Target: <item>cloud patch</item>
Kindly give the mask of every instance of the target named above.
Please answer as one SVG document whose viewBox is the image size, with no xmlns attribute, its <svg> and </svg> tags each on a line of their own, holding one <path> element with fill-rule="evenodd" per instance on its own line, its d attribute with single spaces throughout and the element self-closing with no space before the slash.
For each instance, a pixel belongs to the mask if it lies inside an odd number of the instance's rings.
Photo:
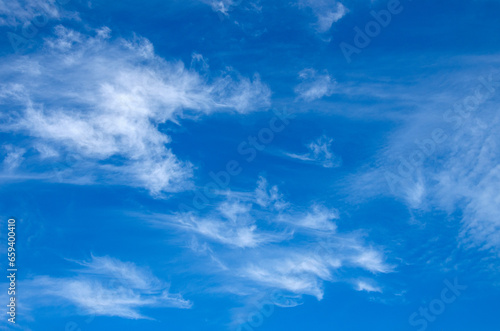
<svg viewBox="0 0 500 331">
<path fill-rule="evenodd" d="M 167 307 L 187 309 L 193 305 L 179 295 L 169 293 L 169 285 L 163 282 L 146 270 L 138 267 L 133 263 L 125 262 L 105 256 L 101 257 L 93 256 L 91 260 L 78 262 L 83 268 L 76 271 L 77 275 L 73 277 L 57 278 L 46 276 L 39 276 L 28 282 L 27 286 L 31 288 L 30 295 L 38 295 L 44 298 L 50 297 L 56 300 L 51 302 L 59 302 L 76 306 L 82 314 L 88 314 L 102 316 L 114 316 L 132 319 L 142 319 L 149 318 L 140 312 L 141 307 Z"/>
<path fill-rule="evenodd" d="M 32 21 L 38 26 L 46 24 L 47 20 L 52 19 L 58 20 L 76 14 L 71 14 L 63 9 L 61 5 L 67 3 L 67 0 L 55 1 L 57 0 L 49 0 L 45 1 L 39 0 L 12 0 L 8 1 L 0 1 L 0 26 L 18 27 L 31 21 Z M 37 29 L 34 26 L 30 29 Z"/>
<path fill-rule="evenodd" d="M 325 168 L 335 168 L 340 167 L 342 163 L 342 159 L 331 151 L 331 146 L 334 140 L 324 135 L 307 144 L 306 147 L 309 151 L 309 152 L 302 154 L 291 153 L 287 152 L 282 152 L 285 156 L 293 159 L 308 163 L 320 165 Z"/>
<path fill-rule="evenodd" d="M 333 24 L 338 21 L 348 13 L 348 9 L 339 1 L 317 0 L 299 0 L 299 6 L 303 8 L 310 8 L 315 16 L 317 20 L 314 26 L 318 33 L 324 33 L 328 32 Z"/>
<path fill-rule="evenodd" d="M 358 270 L 357 273 L 377 274 L 391 272 L 395 267 L 387 263 L 382 251 L 366 244 L 362 232 L 350 233 L 339 233 L 336 223 L 340 217 L 338 211 L 317 203 L 307 208 L 298 207 L 285 200 L 284 196 L 275 185 L 269 185 L 266 179 L 262 177 L 258 179 L 256 191 L 251 192 L 221 192 L 212 209 L 201 212 L 195 210 L 170 214 L 155 214 L 146 216 L 154 227 L 179 231 L 179 236 L 194 236 L 192 248 L 199 252 L 201 248 L 209 260 L 204 263 L 199 261 L 195 265 L 208 263 L 206 272 L 218 276 L 223 284 L 218 291 L 225 291 L 229 288 L 232 293 L 237 293 L 245 297 L 261 292 L 280 291 L 286 296 L 293 296 L 311 295 L 319 299 L 323 298 L 323 283 L 334 281 L 351 281 L 347 271 Z M 263 199 L 263 192 L 267 192 Z"/>
<path fill-rule="evenodd" d="M 136 37 L 130 40 L 123 39 L 111 40 L 109 28 L 98 29 L 90 36 L 58 25 L 55 29 L 55 35 L 46 39 L 42 50 L 25 57 L 13 57 L 0 66 L 0 72 L 11 78 L 8 83 L 0 84 L 0 103 L 12 105 L 13 111 L 2 113 L 2 130 L 21 133 L 37 141 L 27 146 L 40 150 L 38 146 L 44 146 L 39 159 L 26 160 L 33 162 L 59 162 L 58 158 L 70 156 L 76 162 L 54 177 L 62 177 L 69 182 L 85 177 L 91 182 L 97 181 L 143 187 L 155 195 L 187 189 L 193 168 L 189 162 L 180 160 L 168 146 L 172 139 L 166 132 L 167 125 L 179 125 L 179 121 L 186 118 L 193 119 L 216 112 L 246 113 L 269 107 L 270 91 L 257 75 L 251 79 L 243 77 L 231 69 L 215 77 L 204 75 L 187 68 L 180 62 L 168 62 L 156 55 L 153 46 L 147 39 Z"/>
<path fill-rule="evenodd" d="M 297 98 L 308 102 L 323 98 L 323 97 L 332 95 L 335 91 L 336 81 L 326 72 L 322 73 L 318 73 L 315 69 L 309 68 L 300 71 L 298 75 L 301 82 L 296 86 L 294 90 L 297 95 Z"/>
</svg>

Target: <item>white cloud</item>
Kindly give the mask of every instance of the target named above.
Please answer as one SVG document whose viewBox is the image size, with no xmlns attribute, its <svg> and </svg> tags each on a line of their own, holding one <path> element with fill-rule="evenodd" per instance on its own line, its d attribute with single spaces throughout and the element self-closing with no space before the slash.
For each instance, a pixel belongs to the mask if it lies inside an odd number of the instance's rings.
<svg viewBox="0 0 500 331">
<path fill-rule="evenodd" d="M 454 89 L 441 91 L 438 100 L 430 99 L 422 105 L 418 105 L 413 113 L 400 128 L 388 136 L 386 145 L 380 151 L 375 161 L 376 167 L 366 169 L 361 173 L 355 174 L 354 185 L 354 192 L 358 198 L 365 195 L 371 196 L 392 195 L 409 207 L 412 212 L 425 213 L 431 209 L 447 212 L 449 219 L 455 219 L 460 230 L 459 241 L 464 247 L 472 247 L 491 250 L 497 255 L 500 250 L 500 223 L 497 216 L 500 212 L 500 166 L 500 151 L 497 139 L 499 134 L 498 125 L 500 118 L 497 114 L 498 94 L 498 74 L 489 68 L 478 72 L 476 67 L 472 73 L 460 73 L 460 77 L 449 77 L 446 82 Z M 434 141 L 433 132 L 440 132 L 439 142 Z M 455 86 L 457 81 L 468 83 L 466 87 Z M 431 81 L 426 81 L 421 84 L 434 89 Z M 475 64 L 486 60 L 476 59 Z M 418 95 L 426 95 L 423 91 Z M 425 220 L 420 222 L 425 226 Z"/>
<path fill-rule="evenodd" d="M 390 272 L 392 268 L 385 263 L 384 258 L 381 252 L 369 249 L 366 249 L 362 247 L 353 247 L 357 252 L 358 250 L 358 255 L 357 255 L 351 259 L 351 262 L 370 271 L 374 273 L 383 273 Z"/>
<path fill-rule="evenodd" d="M 262 9 L 260 4 L 260 0 L 207 0 L 199 0 L 202 2 L 207 4 L 211 7 L 213 11 L 225 17 L 229 16 L 231 11 L 238 8 L 246 12 L 260 13 Z M 234 23 L 244 29 L 244 23 L 238 21 L 234 21 Z"/>
<path fill-rule="evenodd" d="M 184 214 L 170 219 L 171 221 L 176 223 L 187 230 L 196 232 L 208 238 L 220 243 L 242 248 L 249 247 L 255 247 L 265 242 L 276 241 L 278 236 L 268 233 L 262 233 L 256 230 L 257 228 L 253 222 L 238 221 L 237 223 L 227 223 L 216 219 L 206 218 L 199 218 Z"/>
<path fill-rule="evenodd" d="M 316 20 L 310 25 L 319 33 L 324 33 L 328 32 L 333 24 L 341 19 L 348 13 L 348 9 L 339 1 L 317 0 L 299 0 L 294 3 L 298 8 L 309 10 Z M 246 16 L 251 12 L 261 15 L 262 9 L 261 0 L 201 0 L 200 1 L 209 5 L 213 11 L 219 14 L 222 19 L 230 16 L 230 14 L 234 14 L 235 9 L 246 12 Z M 256 22 L 248 22 L 247 17 L 241 16 L 236 16 L 239 18 L 233 22 L 245 31 L 252 30 L 252 35 L 257 36 L 261 35 L 266 29 L 265 25 L 256 30 Z M 261 17 L 256 21 L 262 21 Z"/>
<path fill-rule="evenodd" d="M 319 301 L 323 296 L 323 282 L 350 281 L 349 272 L 353 270 L 366 271 L 373 273 L 390 273 L 395 268 L 385 262 L 382 253 L 364 245 L 361 239 L 349 234 L 333 234 L 329 233 L 328 237 L 312 236 L 316 241 L 308 246 L 302 246 L 292 241 L 287 243 L 287 247 L 263 247 L 256 255 L 246 259 L 237 269 L 240 276 L 250 282 L 249 286 L 260 286 L 267 290 L 279 289 L 285 294 L 310 295 L 315 296 Z"/>
<path fill-rule="evenodd" d="M 216 197 L 211 210 L 202 212 L 193 211 L 164 215 L 155 214 L 146 216 L 153 225 L 162 228 L 181 230 L 180 235 L 196 236 L 191 246 L 197 253 L 204 252 L 213 266 L 208 266 L 206 272 L 216 274 L 221 280 L 221 291 L 227 291 L 244 296 L 275 290 L 282 291 L 285 296 L 311 295 L 321 299 L 323 295 L 323 282 L 328 281 L 350 281 L 349 271 L 354 269 L 358 273 L 376 274 L 390 272 L 395 268 L 386 262 L 382 252 L 365 243 L 361 232 L 353 233 L 339 233 L 335 222 L 339 217 L 339 212 L 316 203 L 309 208 L 297 208 L 285 200 L 283 195 L 276 186 L 269 185 L 263 177 L 258 179 L 256 191 L 236 192 L 226 191 Z M 196 265 L 204 265 L 198 261 Z"/>
<path fill-rule="evenodd" d="M 356 288 L 358 291 L 377 292 L 382 292 L 381 288 L 375 285 L 371 284 L 371 282 L 368 282 L 364 280 L 358 280 L 356 284 Z"/>
<path fill-rule="evenodd" d="M 73 305 L 80 309 L 80 313 L 108 316 L 115 316 L 133 319 L 148 318 L 140 313 L 140 309 L 144 307 L 160 307 L 191 308 L 191 303 L 178 295 L 170 294 L 168 290 L 169 286 L 161 281 L 149 272 L 138 267 L 134 264 L 107 257 L 92 257 L 91 261 L 78 262 L 85 268 L 77 270 L 78 275 L 73 277 L 57 278 L 45 276 L 38 276 L 26 284 L 27 288 L 31 288 L 30 295 L 45 301 L 49 297 L 64 303 Z"/>
<path fill-rule="evenodd" d="M 255 191 L 255 201 L 259 206 L 264 207 L 269 207 L 272 209 L 281 210 L 287 207 L 287 203 L 283 200 L 283 196 L 279 193 L 277 185 L 271 186 L 273 187 L 268 188 L 268 183 L 266 179 L 261 176 L 257 183 L 257 187 Z"/>
<path fill-rule="evenodd" d="M 18 148 L 14 146 L 10 145 L 7 145 L 3 147 L 6 152 L 6 155 L 3 161 L 4 172 L 11 172 L 18 168 L 23 161 L 24 159 L 23 155 L 25 154 L 26 150 L 22 148 Z"/>
<path fill-rule="evenodd" d="M 322 167 L 329 168 L 333 168 L 340 167 L 342 163 L 342 159 L 331 151 L 331 146 L 334 140 L 324 135 L 311 142 L 306 145 L 309 152 L 304 154 L 300 154 L 284 152 L 285 156 L 305 162 L 321 165 Z"/>
<path fill-rule="evenodd" d="M 500 151 L 497 139 L 499 133 L 498 126 L 500 118 L 495 115 L 494 119 L 490 119 L 488 124 L 484 123 L 478 124 L 470 123 L 456 135 L 452 137 L 446 147 L 451 155 L 441 167 L 433 171 L 427 170 L 430 176 L 436 181 L 436 185 L 427 197 L 433 200 L 443 209 L 451 213 L 457 209 L 462 211 L 462 229 L 461 238 L 464 243 L 482 248 L 493 249 L 500 253 L 500 221 L 498 217 L 500 213 Z"/>
<path fill-rule="evenodd" d="M 250 263 L 240 271 L 242 276 L 262 285 L 280 289 L 294 293 L 312 295 L 322 300 L 323 294 L 321 280 L 331 280 L 330 266 L 326 264 L 322 260 L 318 260 L 311 256 L 299 254 L 295 254 L 291 256 L 276 258 L 271 258 L 264 260 L 259 260 L 256 264 Z"/>
<path fill-rule="evenodd" d="M 335 80 L 326 72 L 320 75 L 315 69 L 308 68 L 303 70 L 299 74 L 299 78 L 301 81 L 294 89 L 295 93 L 297 94 L 299 99 L 302 99 L 309 102 L 323 97 L 332 95 L 334 93 L 335 87 L 337 84 Z"/>
<path fill-rule="evenodd" d="M 228 15 L 228 12 L 232 6 L 233 6 L 234 2 L 233 0 L 202 0 L 203 2 L 208 3 L 215 12 L 220 12 L 221 14 Z M 241 0 L 237 0 L 237 2 L 241 2 Z"/>
<path fill-rule="evenodd" d="M 190 212 L 159 216 L 152 222 L 161 227 L 168 227 L 175 226 L 189 232 L 193 232 L 203 236 L 206 239 L 222 244 L 240 248 L 248 248 L 257 247 L 265 243 L 278 242 L 289 236 L 285 232 L 276 234 L 271 231 L 262 231 L 257 226 L 257 221 L 255 217 L 255 207 L 252 200 L 241 199 L 240 195 L 235 197 L 230 196 L 219 204 L 212 213 L 202 216 L 195 215 Z"/>
<path fill-rule="evenodd" d="M 323 206 L 319 205 L 313 205 L 310 210 L 304 214 L 300 214 L 292 216 L 288 215 L 280 215 L 278 218 L 279 220 L 287 223 L 292 224 L 297 227 L 304 229 L 313 230 L 319 230 L 332 232 L 336 232 L 337 227 L 333 220 L 338 219 L 339 217 L 338 211 L 329 209 Z"/>
<path fill-rule="evenodd" d="M 60 4 L 55 0 L 0 0 L 0 26 L 6 26 L 17 27 L 32 21 L 37 25 L 46 24 L 47 20 L 52 19 L 59 19 L 70 16 L 70 13 L 64 10 Z M 36 28 L 34 25 L 32 28 Z"/>
<path fill-rule="evenodd" d="M 337 1 L 319 0 L 299 0 L 299 7 L 305 7 L 310 8 L 313 12 L 317 19 L 315 26 L 316 30 L 320 33 L 324 33 L 329 31 L 333 23 L 338 21 L 347 14 L 348 10 L 342 3 Z"/>
<path fill-rule="evenodd" d="M 12 78 L 0 86 L 0 102 L 17 106 L 17 111 L 2 115 L 9 124 L 3 126 L 3 130 L 20 132 L 37 139 L 36 146 L 44 146 L 39 157 L 74 155 L 80 162 L 64 175 L 70 177 L 67 181 L 85 176 L 107 182 L 143 187 L 155 195 L 185 189 L 191 176 L 191 166 L 189 162 L 179 160 L 168 146 L 171 139 L 160 126 L 179 122 L 183 118 L 195 118 L 218 111 L 244 113 L 268 107 L 270 92 L 257 75 L 250 79 L 242 77 L 231 69 L 216 77 L 204 76 L 183 66 L 182 62 L 167 62 L 155 54 L 153 46 L 148 40 L 139 37 L 129 40 L 109 41 L 110 30 L 104 27 L 96 31 L 93 37 L 57 25 L 54 36 L 47 38 L 43 50 L 29 56 L 12 58 L 0 66 L 1 73 Z"/>
</svg>

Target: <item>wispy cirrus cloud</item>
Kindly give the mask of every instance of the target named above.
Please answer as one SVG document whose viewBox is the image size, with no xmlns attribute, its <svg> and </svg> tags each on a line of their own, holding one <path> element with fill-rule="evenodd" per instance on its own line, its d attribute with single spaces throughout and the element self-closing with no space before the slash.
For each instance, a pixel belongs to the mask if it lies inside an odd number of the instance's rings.
<svg viewBox="0 0 500 331">
<path fill-rule="evenodd" d="M 27 143 L 25 148 L 31 147 L 40 151 L 39 159 L 33 158 L 27 162 L 53 162 L 70 155 L 76 162 L 54 177 L 65 178 L 69 182 L 87 177 L 87 182 L 101 181 L 146 188 L 154 195 L 182 190 L 188 187 L 192 171 L 190 162 L 180 160 L 168 146 L 172 138 L 161 127 L 165 125 L 179 125 L 179 121 L 186 118 L 194 119 L 215 112 L 225 112 L 244 113 L 269 107 L 270 90 L 257 75 L 251 79 L 243 77 L 231 69 L 215 77 L 208 76 L 187 68 L 180 62 L 168 62 L 156 55 L 153 46 L 147 39 L 141 38 L 111 40 L 109 28 L 96 29 L 92 37 L 57 25 L 54 36 L 46 38 L 43 49 L 24 57 L 12 57 L 0 67 L 0 72 L 12 79 L 0 86 L 0 103 L 10 103 L 13 110 L 2 114 L 3 121 L 2 130 L 20 133 L 32 138 L 33 144 Z"/>
<path fill-rule="evenodd" d="M 285 296 L 293 296 L 312 295 L 319 299 L 323 298 L 323 282 L 344 281 L 350 282 L 350 271 L 355 270 L 369 274 L 389 273 L 395 268 L 388 263 L 382 251 L 365 243 L 362 232 L 350 233 L 339 233 L 336 222 L 340 217 L 337 210 L 317 204 L 307 208 L 299 208 L 288 202 L 275 186 L 269 185 L 266 179 L 261 177 L 254 192 L 220 192 L 215 205 L 209 210 L 203 212 L 194 210 L 172 214 L 154 214 L 145 216 L 154 227 L 177 230 L 180 236 L 194 236 L 192 249 L 209 257 L 207 272 L 216 275 L 222 281 L 218 291 L 229 291 L 244 297 L 252 296 L 257 293 L 278 290 L 283 292 Z"/>
<path fill-rule="evenodd" d="M 276 186 L 269 188 L 267 182 L 264 178 L 260 178 L 256 190 L 247 195 L 240 192 L 226 192 L 222 194 L 226 197 L 210 213 L 202 216 L 194 214 L 193 212 L 182 212 L 170 215 L 157 215 L 158 218 L 153 222 L 156 226 L 165 227 L 178 227 L 185 231 L 195 233 L 210 241 L 221 244 L 239 248 L 252 248 L 260 246 L 267 243 L 276 242 L 281 242 L 290 236 L 289 232 L 284 230 L 276 232 L 271 229 L 267 231 L 258 226 L 257 209 L 262 210 L 278 211 L 283 209 L 287 204 L 282 200 Z"/>
<path fill-rule="evenodd" d="M 169 285 L 163 282 L 145 269 L 140 268 L 131 262 L 124 262 L 107 256 L 101 257 L 92 256 L 92 260 L 76 262 L 84 268 L 73 271 L 77 274 L 72 277 L 62 277 L 38 276 L 31 280 L 27 281 L 25 286 L 30 289 L 29 296 L 34 300 L 44 300 L 51 299 L 51 304 L 62 304 L 75 306 L 80 314 L 90 314 L 106 316 L 115 316 L 133 319 L 140 319 L 149 318 L 140 312 L 141 308 L 150 307 L 167 307 L 187 309 L 193 304 L 179 295 L 169 293 Z"/>
<path fill-rule="evenodd" d="M 323 97 L 332 95 L 337 84 L 335 80 L 326 72 L 322 73 L 318 73 L 315 69 L 308 68 L 299 72 L 298 76 L 301 82 L 296 86 L 294 90 L 297 95 L 297 98 L 309 102 Z"/>
<path fill-rule="evenodd" d="M 365 280 L 358 280 L 356 283 L 356 288 L 358 291 L 377 292 L 382 292 L 381 288 L 377 286 L 372 284 L 372 282 Z"/>
<path fill-rule="evenodd" d="M 348 9 L 339 1 L 317 0 L 299 0 L 299 6 L 303 8 L 310 8 L 316 17 L 317 21 L 314 25 L 315 29 L 320 33 L 328 32 L 333 24 L 338 21 L 348 13 Z"/>
<path fill-rule="evenodd" d="M 451 213 L 456 210 L 461 210 L 463 215 L 461 220 L 462 224 L 461 239 L 467 246 L 473 246 L 485 249 L 492 249 L 500 255 L 500 222 L 497 216 L 500 212 L 500 165 L 500 149 L 497 143 L 499 116 L 489 116 L 488 122 L 472 123 L 461 129 L 458 135 L 451 138 L 449 143 L 445 147 L 451 155 L 444 164 L 442 168 L 431 170 L 427 169 L 423 170 L 430 178 L 435 180 L 436 186 L 431 186 L 430 180 L 426 181 L 427 191 L 426 199 L 432 199 L 443 209 Z"/>
<path fill-rule="evenodd" d="M 331 151 L 331 146 L 333 142 L 333 139 L 323 135 L 307 144 L 306 147 L 309 152 L 301 154 L 287 152 L 283 152 L 284 156 L 304 162 L 308 163 L 321 165 L 322 167 L 329 168 L 335 168 L 341 166 L 342 162 L 342 158 L 337 155 Z"/>
<path fill-rule="evenodd" d="M 3 163 L 4 170 L 7 174 L 13 171 L 18 168 L 21 163 L 22 163 L 24 158 L 23 156 L 26 151 L 25 149 L 16 147 L 11 145 L 6 145 L 4 146 L 5 156 L 2 163 Z"/>
<path fill-rule="evenodd" d="M 354 190 L 359 197 L 380 195 L 393 196 L 413 211 L 424 213 L 431 208 L 440 210 L 448 214 L 456 223 L 460 229 L 459 242 L 466 247 L 474 247 L 491 250 L 498 254 L 500 243 L 500 224 L 497 219 L 499 195 L 500 171 L 498 165 L 500 158 L 500 150 L 496 141 L 499 119 L 495 109 L 498 101 L 498 73 L 489 67 L 480 71 L 462 73 L 460 77 L 449 77 L 445 82 L 451 85 L 459 81 L 463 86 L 438 91 L 439 97 L 416 107 L 417 111 L 389 136 L 386 145 L 379 152 L 376 162 L 377 166 L 356 174 L 357 179 L 353 180 Z M 477 61 L 488 64 L 491 60 L 478 58 Z"/>
<path fill-rule="evenodd" d="M 11 0 L 9 1 L 0 1 L 0 26 L 6 26 L 17 27 L 34 20 L 39 25 L 45 25 L 47 20 L 52 19 L 56 20 L 69 17 L 77 17 L 75 13 L 71 13 L 63 9 L 61 5 L 67 2 L 66 0 L 59 1 L 55 0 Z"/>
<path fill-rule="evenodd" d="M 242 1 L 240 0 L 235 0 L 237 1 L 229 0 L 200 0 L 205 3 L 209 4 L 212 9 L 213 10 L 220 13 L 224 15 L 228 15 L 229 10 L 236 4 L 234 3 L 239 3 Z"/>
</svg>

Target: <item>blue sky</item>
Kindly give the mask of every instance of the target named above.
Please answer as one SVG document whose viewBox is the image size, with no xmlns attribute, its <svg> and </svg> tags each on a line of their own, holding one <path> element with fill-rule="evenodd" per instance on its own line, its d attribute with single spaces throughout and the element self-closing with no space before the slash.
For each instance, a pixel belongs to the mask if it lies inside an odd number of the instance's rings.
<svg viewBox="0 0 500 331">
<path fill-rule="evenodd" d="M 499 330 L 500 186 L 499 105 L 499 1 L 360 0 L 356 1 L 299 0 L 283 1 L 241 0 L 133 1 L 0 1 L 0 140 L 0 250 L 7 252 L 7 219 L 17 218 L 17 324 L 8 323 L 6 313 L 0 322 L 0 330 L 441 330 Z M 0 298 L 6 304 L 8 283 L 3 280 Z"/>
</svg>

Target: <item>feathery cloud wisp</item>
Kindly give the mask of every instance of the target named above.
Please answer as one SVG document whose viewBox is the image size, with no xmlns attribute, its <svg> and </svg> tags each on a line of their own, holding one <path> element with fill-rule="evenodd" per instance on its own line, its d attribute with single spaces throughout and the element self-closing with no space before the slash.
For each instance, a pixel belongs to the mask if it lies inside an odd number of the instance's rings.
<svg viewBox="0 0 500 331">
<path fill-rule="evenodd" d="M 299 78 L 301 82 L 296 86 L 294 90 L 298 97 L 298 98 L 309 102 L 323 97 L 332 95 L 337 84 L 335 80 L 326 72 L 322 74 L 318 73 L 315 69 L 309 68 L 299 71 Z"/>
<path fill-rule="evenodd" d="M 45 39 L 44 52 L 38 52 L 26 57 L 13 59 L 0 67 L 2 74 L 12 77 L 9 83 L 0 85 L 0 103 L 11 103 L 16 110 L 1 115 L 7 124 L 2 125 L 2 130 L 13 131 L 37 138 L 36 146 L 25 146 L 35 148 L 42 146 L 55 153 L 42 153 L 39 160 L 26 160 L 26 162 L 57 162 L 66 155 L 81 161 L 66 168 L 63 174 L 68 180 L 86 178 L 94 183 L 98 178 L 108 182 L 147 188 L 153 195 L 182 190 L 189 187 L 189 179 L 192 175 L 191 163 L 180 160 L 168 146 L 171 140 L 161 127 L 188 117 L 193 118 L 219 111 L 243 113 L 265 108 L 269 105 L 270 92 L 257 75 L 251 79 L 245 78 L 230 70 L 222 75 L 212 78 L 186 68 L 181 62 L 167 62 L 155 54 L 153 46 L 147 39 L 136 37 L 132 40 L 110 40 L 110 29 L 104 28 L 95 31 L 95 36 L 85 35 L 58 25 L 55 29 L 55 36 Z"/>
<path fill-rule="evenodd" d="M 196 237 L 194 248 L 198 253 L 201 246 L 213 265 L 206 272 L 218 275 L 224 284 L 232 284 L 231 292 L 247 294 L 257 291 L 279 290 L 288 295 L 311 295 L 321 299 L 323 295 L 323 281 L 351 281 L 348 276 L 340 276 L 344 270 L 356 269 L 369 274 L 386 273 L 391 272 L 395 267 L 386 262 L 382 252 L 365 243 L 360 233 L 339 233 L 335 221 L 339 219 L 338 211 L 316 203 L 306 211 L 287 202 L 276 186 L 269 185 L 262 176 L 258 181 L 256 190 L 252 192 L 222 192 L 210 210 L 201 212 L 195 210 L 164 215 L 156 214 L 147 216 L 153 226 L 168 229 L 178 229 L 180 235 Z"/>
<path fill-rule="evenodd" d="M 324 135 L 312 141 L 306 145 L 309 152 L 304 154 L 300 154 L 284 152 L 285 156 L 305 162 L 314 164 L 318 164 L 326 168 L 335 168 L 340 167 L 342 163 L 342 159 L 331 151 L 331 144 L 333 143 L 333 139 Z"/>
<path fill-rule="evenodd" d="M 29 293 L 37 299 L 50 297 L 54 299 L 53 303 L 61 303 L 74 305 L 84 314 L 91 314 L 107 316 L 115 316 L 133 319 L 141 319 L 148 318 L 139 311 L 144 307 L 161 307 L 190 308 L 192 304 L 178 295 L 169 293 L 169 285 L 164 283 L 148 271 L 140 268 L 129 262 L 125 262 L 105 256 L 101 257 L 92 256 L 92 260 L 77 262 L 85 268 L 76 270 L 78 274 L 73 277 L 57 278 L 46 276 L 39 276 L 28 282 L 27 286 L 33 290 Z"/>
</svg>

